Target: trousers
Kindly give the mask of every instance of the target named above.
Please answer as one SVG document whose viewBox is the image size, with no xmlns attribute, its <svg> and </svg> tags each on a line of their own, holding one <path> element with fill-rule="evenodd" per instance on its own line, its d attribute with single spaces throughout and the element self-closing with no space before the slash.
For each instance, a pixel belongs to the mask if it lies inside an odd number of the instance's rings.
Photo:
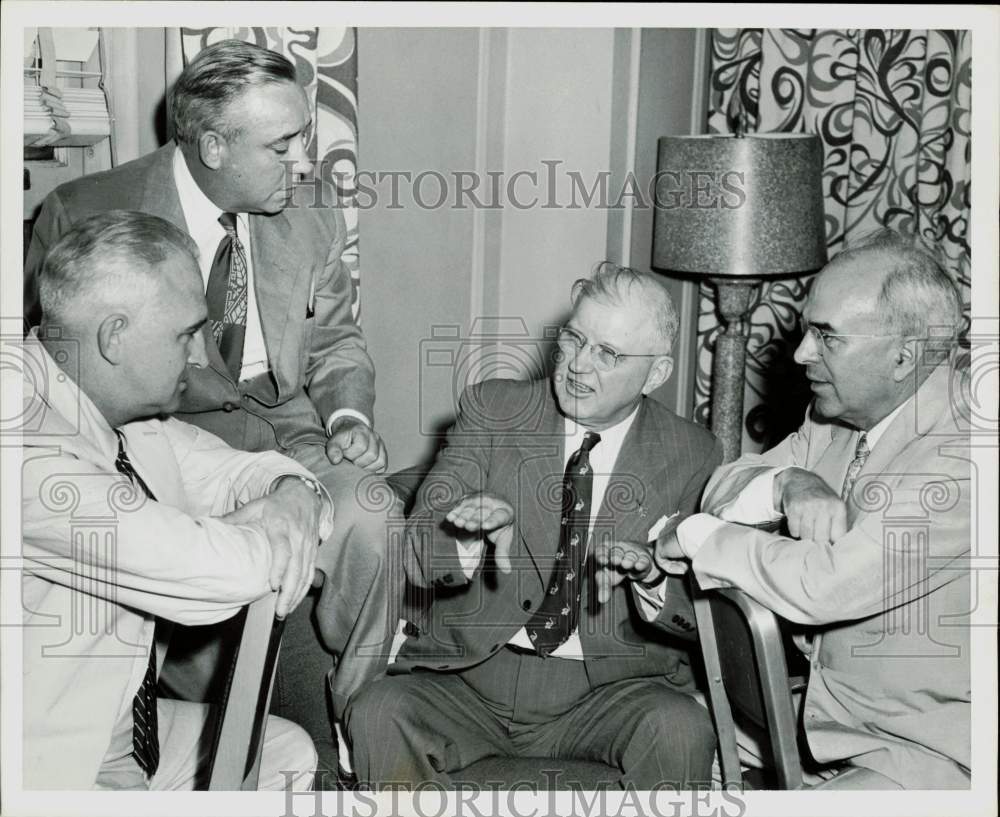
<svg viewBox="0 0 1000 817">
<path fill-rule="evenodd" d="M 452 788 L 464 767 L 489 756 L 593 760 L 621 770 L 620 785 L 645 790 L 660 784 L 683 788 L 709 783 L 716 738 L 707 710 L 661 677 L 632 678 L 591 688 L 583 661 L 539 656 L 505 647 L 477 667 L 455 672 L 416 671 L 410 674 L 383 677 L 362 689 L 348 705 L 346 721 L 357 778 L 377 790 L 392 786 L 413 787 L 427 780 Z"/>
</svg>

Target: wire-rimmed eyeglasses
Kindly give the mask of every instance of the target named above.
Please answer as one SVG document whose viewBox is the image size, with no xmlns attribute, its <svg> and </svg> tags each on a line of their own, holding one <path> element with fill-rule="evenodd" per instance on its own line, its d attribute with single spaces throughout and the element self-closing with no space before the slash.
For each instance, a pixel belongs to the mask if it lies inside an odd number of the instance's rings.
<svg viewBox="0 0 1000 817">
<path fill-rule="evenodd" d="M 621 353 L 603 344 L 593 344 L 579 332 L 569 326 L 562 326 L 558 332 L 557 341 L 561 353 L 568 355 L 579 355 L 588 345 L 595 369 L 602 372 L 608 372 L 614 369 L 620 359 L 625 358 L 646 358 L 659 357 L 667 353 L 653 353 L 641 354 Z"/>
</svg>

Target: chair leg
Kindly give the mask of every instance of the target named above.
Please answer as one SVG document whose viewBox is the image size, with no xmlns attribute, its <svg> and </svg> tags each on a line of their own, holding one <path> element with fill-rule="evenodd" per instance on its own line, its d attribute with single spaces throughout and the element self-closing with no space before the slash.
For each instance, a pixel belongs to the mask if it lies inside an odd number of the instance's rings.
<svg viewBox="0 0 1000 817">
<path fill-rule="evenodd" d="M 734 787 L 743 790 L 743 781 L 739 758 L 735 724 L 723 684 L 722 673 L 711 607 L 709 600 L 696 591 L 693 603 L 695 613 L 700 645 L 708 681 L 709 704 L 717 734 L 719 746 L 718 750 L 724 787 L 728 789 Z"/>
</svg>

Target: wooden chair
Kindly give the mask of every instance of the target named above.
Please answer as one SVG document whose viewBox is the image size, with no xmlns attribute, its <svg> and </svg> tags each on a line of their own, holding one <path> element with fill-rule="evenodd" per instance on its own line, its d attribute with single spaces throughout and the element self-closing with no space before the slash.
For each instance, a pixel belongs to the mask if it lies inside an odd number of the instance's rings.
<svg viewBox="0 0 1000 817">
<path fill-rule="evenodd" d="M 724 785 L 744 787 L 737 746 L 736 721 L 766 733 L 779 789 L 797 789 L 802 787 L 802 768 L 797 746 L 797 722 L 791 693 L 795 680 L 789 679 L 782 634 L 777 616 L 741 591 L 735 589 L 699 590 L 693 577 L 691 581 L 698 632 L 707 675 L 710 707 L 718 734 L 720 762 Z"/>
<path fill-rule="evenodd" d="M 275 617 L 277 593 L 273 591 L 248 605 L 237 615 L 243 618 L 242 635 L 227 677 L 213 736 L 211 769 L 207 789 L 217 791 L 256 790 L 258 779 L 265 724 L 269 708 L 276 664 L 284 622 Z"/>
</svg>

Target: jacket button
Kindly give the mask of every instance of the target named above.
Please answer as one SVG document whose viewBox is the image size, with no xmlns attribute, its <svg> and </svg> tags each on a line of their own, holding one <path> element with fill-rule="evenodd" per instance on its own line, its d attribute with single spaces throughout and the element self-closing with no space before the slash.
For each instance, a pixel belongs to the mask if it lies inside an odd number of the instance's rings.
<svg viewBox="0 0 1000 817">
<path fill-rule="evenodd" d="M 525 599 L 522 603 L 522 609 L 526 611 L 532 608 L 532 603 L 530 599 Z"/>
<path fill-rule="evenodd" d="M 237 409 L 237 405 L 230 401 L 226 401 L 222 407 L 225 412 L 231 412 Z"/>
</svg>

